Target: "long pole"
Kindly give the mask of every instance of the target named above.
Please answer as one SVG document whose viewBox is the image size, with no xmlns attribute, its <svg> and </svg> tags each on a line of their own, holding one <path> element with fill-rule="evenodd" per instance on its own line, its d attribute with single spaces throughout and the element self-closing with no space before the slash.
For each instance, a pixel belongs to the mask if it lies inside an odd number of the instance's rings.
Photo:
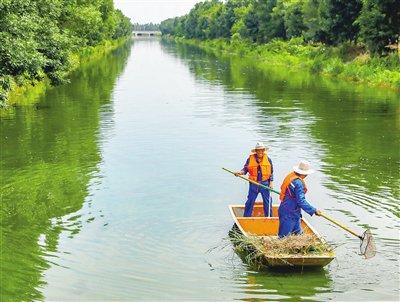
<svg viewBox="0 0 400 302">
<path fill-rule="evenodd" d="M 261 187 L 269 190 L 275 193 L 280 194 L 280 192 L 269 187 L 252 180 L 245 177 L 241 175 L 239 175 L 236 177 L 239 177 L 249 182 Z M 223 167 L 222 169 L 236 176 L 235 173 L 235 172 L 232 171 L 228 169 Z"/>
<path fill-rule="evenodd" d="M 320 211 L 320 216 L 324 217 L 324 218 L 338 226 L 343 229 L 355 236 L 363 240 L 363 237 L 359 235 L 358 234 L 347 227 L 333 219 L 325 214 L 321 212 Z"/>
<path fill-rule="evenodd" d="M 355 236 L 363 240 L 363 237 L 359 235 L 358 234 L 347 227 L 331 218 L 325 214 L 321 212 L 320 211 L 320 216 L 321 216 L 331 222 L 345 230 Z M 257 182 L 247 178 L 241 175 L 236 176 L 239 177 L 249 182 L 259 186 L 263 188 L 267 189 L 275 193 L 280 194 L 280 192 L 269 187 L 261 184 Z M 223 167 L 222 169 L 230 173 L 235 175 L 235 172 Z"/>
</svg>

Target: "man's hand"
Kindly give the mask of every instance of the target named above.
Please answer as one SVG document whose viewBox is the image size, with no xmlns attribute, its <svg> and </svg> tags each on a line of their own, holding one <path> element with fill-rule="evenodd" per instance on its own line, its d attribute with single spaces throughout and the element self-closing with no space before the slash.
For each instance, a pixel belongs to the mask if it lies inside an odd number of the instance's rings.
<svg viewBox="0 0 400 302">
<path fill-rule="evenodd" d="M 236 177 L 240 175 L 244 175 L 243 171 L 240 171 L 233 174 L 236 176 Z"/>
<path fill-rule="evenodd" d="M 318 216 L 321 216 L 322 212 L 320 210 L 316 210 L 315 214 Z"/>
<path fill-rule="evenodd" d="M 273 181 L 270 181 L 269 186 L 271 188 L 273 188 Z"/>
</svg>

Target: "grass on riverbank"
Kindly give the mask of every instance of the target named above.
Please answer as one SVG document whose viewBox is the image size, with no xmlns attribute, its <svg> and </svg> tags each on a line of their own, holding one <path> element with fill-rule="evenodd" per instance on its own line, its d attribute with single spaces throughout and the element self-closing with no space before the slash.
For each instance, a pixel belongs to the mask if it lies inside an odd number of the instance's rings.
<svg viewBox="0 0 400 302">
<path fill-rule="evenodd" d="M 254 44 L 244 40 L 238 39 L 227 40 L 219 39 L 202 41 L 193 39 L 175 38 L 177 42 L 194 45 L 217 55 L 232 56 L 237 56 L 245 58 L 249 58 L 257 61 L 257 67 L 261 69 L 266 69 L 272 66 L 281 66 L 296 69 L 307 70 L 313 73 L 339 78 L 356 82 L 366 83 L 370 85 L 385 87 L 400 90 L 400 57 L 398 53 L 393 53 L 386 57 L 373 57 L 359 47 L 347 43 L 337 47 L 328 47 L 322 43 L 314 44 L 305 44 L 302 38 L 294 38 L 288 41 L 274 40 L 266 44 Z"/>
<path fill-rule="evenodd" d="M 4 113 L 11 109 L 9 107 L 20 105 L 33 105 L 45 91 L 51 86 L 50 81 L 45 75 L 41 80 L 34 80 L 26 78 L 22 76 L 19 77 L 11 77 L 9 80 L 9 85 L 7 85 L 6 89 L 2 89 L 0 84 L 0 93 L 4 93 L 6 101 L 0 104 L 0 116 Z M 71 66 L 69 72 L 70 73 L 77 69 L 83 63 L 100 58 L 111 51 L 117 48 L 132 38 L 130 36 L 116 40 L 107 40 L 96 46 L 89 46 L 79 50 L 78 52 L 71 54 L 69 59 Z"/>
</svg>

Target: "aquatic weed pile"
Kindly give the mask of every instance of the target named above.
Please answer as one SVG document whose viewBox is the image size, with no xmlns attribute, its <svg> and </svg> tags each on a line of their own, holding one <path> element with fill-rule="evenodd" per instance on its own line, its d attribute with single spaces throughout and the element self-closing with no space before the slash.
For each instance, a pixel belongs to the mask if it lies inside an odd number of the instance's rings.
<svg viewBox="0 0 400 302">
<path fill-rule="evenodd" d="M 261 243 L 264 254 L 279 255 L 323 255 L 332 252 L 332 248 L 326 243 L 316 236 L 311 234 L 305 234 L 301 235 L 293 235 L 287 236 L 281 239 L 268 237 L 263 237 L 260 239 Z"/>
<path fill-rule="evenodd" d="M 274 237 L 261 237 L 251 236 L 247 237 L 237 233 L 234 238 L 231 238 L 235 246 L 238 251 L 249 251 L 249 245 L 251 251 L 246 257 L 249 262 L 254 262 L 260 257 L 273 257 L 280 258 L 294 256 L 318 255 L 320 256 L 331 255 L 333 252 L 333 248 L 316 236 L 311 234 L 295 235 L 287 236 L 281 239 Z"/>
</svg>

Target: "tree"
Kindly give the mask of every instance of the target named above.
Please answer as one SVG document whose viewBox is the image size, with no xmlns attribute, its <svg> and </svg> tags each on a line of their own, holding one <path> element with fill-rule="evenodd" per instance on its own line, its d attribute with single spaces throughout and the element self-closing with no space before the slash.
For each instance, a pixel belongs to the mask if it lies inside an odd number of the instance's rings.
<svg viewBox="0 0 400 302">
<path fill-rule="evenodd" d="M 304 17 L 303 10 L 304 0 L 281 0 L 281 4 L 278 6 L 283 6 L 284 12 L 284 22 L 286 33 L 286 37 L 290 39 L 290 38 L 294 37 L 301 36 L 306 29 L 304 22 Z"/>
<path fill-rule="evenodd" d="M 256 41 L 262 43 L 268 42 L 274 38 L 285 38 L 285 30 L 283 20 L 279 10 L 273 13 L 273 11 L 277 4 L 277 0 L 255 0 L 251 8 L 251 10 L 246 18 L 246 25 L 249 26 L 248 30 L 251 35 L 256 34 L 252 38 Z M 256 31 L 254 27 L 257 27 Z"/>
<path fill-rule="evenodd" d="M 249 37 L 250 35 L 246 25 L 246 17 L 250 12 L 250 5 L 246 6 L 242 6 L 235 8 L 234 13 L 235 18 L 235 22 L 232 26 L 231 31 L 231 35 L 237 35 L 240 37 L 245 39 Z"/>
<path fill-rule="evenodd" d="M 326 10 L 326 18 L 324 24 L 325 28 L 324 29 L 328 34 L 327 42 L 331 44 L 336 44 L 341 43 L 347 41 L 355 41 L 359 31 L 358 24 L 354 23 L 360 13 L 362 5 L 361 0 L 322 0 L 321 2 Z"/>
<path fill-rule="evenodd" d="M 243 24 L 243 14 L 238 15 L 238 12 L 244 8 L 249 6 L 250 0 L 228 0 L 222 8 L 221 13 L 217 21 L 218 27 L 218 36 L 225 38 L 230 38 L 232 34 L 232 28 L 236 22 L 240 22 L 240 18 Z"/>
<path fill-rule="evenodd" d="M 327 27 L 325 23 L 327 16 L 326 6 L 319 0 L 308 0 L 303 3 L 303 8 L 304 24 L 306 28 L 303 34 L 305 39 L 309 41 L 322 42 L 326 42 L 330 39 L 328 37 L 328 33 L 326 30 Z"/>
<path fill-rule="evenodd" d="M 103 41 L 130 35 L 132 30 L 130 20 L 119 11 L 114 9 L 112 0 L 0 0 L 0 102 L 4 101 L 13 83 L 20 85 L 27 81 L 39 80 L 46 76 L 55 84 L 65 81 L 67 74 L 71 70 L 70 55 L 84 47 L 97 45 Z"/>
<path fill-rule="evenodd" d="M 385 46 L 395 43 L 399 41 L 400 25 L 400 4 L 398 0 L 363 0 L 363 3 L 360 15 L 356 21 L 360 28 L 360 38 L 373 53 L 384 54 L 388 53 L 389 49 Z"/>
</svg>

